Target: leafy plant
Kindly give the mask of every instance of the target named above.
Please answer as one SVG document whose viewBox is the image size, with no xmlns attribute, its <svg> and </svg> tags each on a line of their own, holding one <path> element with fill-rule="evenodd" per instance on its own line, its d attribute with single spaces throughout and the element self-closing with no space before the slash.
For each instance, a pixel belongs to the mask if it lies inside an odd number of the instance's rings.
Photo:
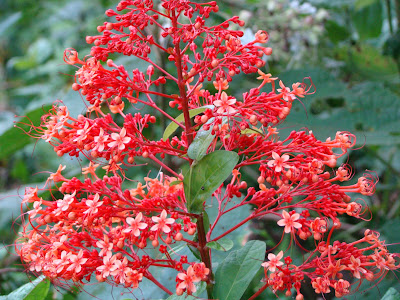
<svg viewBox="0 0 400 300">
<path fill-rule="evenodd" d="M 328 100 L 339 91 L 349 113 L 360 115 L 351 123 L 342 111 L 332 109 L 331 118 L 342 121 L 343 130 L 324 142 L 307 130 L 293 131 L 285 135 L 275 127 L 285 120 L 294 107 L 294 101 L 313 93 L 309 85 L 295 81 L 291 88 L 260 69 L 266 64 L 262 56 L 271 54 L 271 48 L 260 46 L 268 41 L 268 33 L 259 30 L 248 44 L 241 41 L 244 22 L 237 17 L 228 18 L 218 25 L 206 26 L 206 19 L 220 9 L 215 2 L 201 3 L 163 1 L 159 8 L 150 1 L 120 1 L 116 11 L 107 9 L 106 16 L 113 18 L 98 27 L 99 35 L 85 37 L 87 42 L 94 45 L 89 56 L 82 60 L 74 49 L 67 49 L 64 56 L 65 63 L 78 67 L 72 89 L 80 92 L 87 102 L 85 112 L 77 117 L 62 103 L 54 104 L 38 125 L 32 126 L 30 134 L 49 142 L 59 156 L 86 156 L 91 162 L 81 170 L 83 177 L 68 178 L 62 165 L 46 180 L 47 197 L 40 195 L 40 188 L 26 188 L 23 201 L 29 211 L 22 225 L 22 235 L 17 241 L 17 252 L 32 272 L 69 283 L 107 282 L 130 291 L 151 283 L 170 296 L 176 279 L 175 294 L 168 299 L 178 299 L 185 293 L 202 297 L 204 287 L 208 298 L 240 299 L 253 281 L 258 279 L 263 268 L 262 286 L 248 298 L 255 299 L 268 288 L 290 295 L 293 288 L 297 300 L 303 299 L 303 279 L 308 277 L 316 293 L 329 293 L 333 288 L 338 298 L 351 292 L 350 281 L 342 278 L 345 273 L 351 275 L 352 280 L 369 281 L 383 277 L 385 269 L 398 269 L 395 258 L 374 232 L 367 230 L 363 236 L 347 242 L 335 241 L 333 233 L 340 228 L 339 214 L 363 220 L 367 211 L 359 201 L 350 199 L 352 192 L 367 196 L 374 194 L 376 179 L 369 173 L 346 185 L 338 184 L 352 180 L 352 173 L 346 163 L 335 169 L 338 163 L 356 144 L 355 136 L 346 130 L 365 130 L 375 133 L 375 126 L 361 127 L 359 122 L 370 112 L 359 108 L 367 93 L 378 96 L 385 92 L 387 102 L 394 94 L 381 85 L 368 83 L 351 86 L 348 90 L 355 98 L 349 97 L 345 83 L 332 82 L 332 76 L 320 73 L 327 84 L 321 96 Z M 282 238 L 272 246 L 284 249 L 269 253 L 265 262 L 265 242 L 249 241 L 239 249 L 226 236 L 240 230 L 249 222 L 267 216 L 275 217 L 275 228 Z M 240 97 L 230 95 L 229 87 L 239 73 L 258 73 L 260 82 L 255 88 L 246 90 Z M 162 167 L 156 177 L 144 176 L 140 183 L 131 184 L 129 175 L 143 162 Z M 30 69 L 44 40 L 39 40 L 28 54 L 28 59 L 14 59 L 13 67 Z M 115 58 L 119 53 L 145 62 L 132 71 Z M 247 208 L 247 215 L 241 220 L 222 225 L 221 220 Z M 306 106 L 315 113 L 318 126 L 325 125 L 326 116 L 306 100 Z M 252 166 L 256 166 L 257 185 L 241 179 Z M 287 251 L 296 248 L 306 253 L 304 259 L 294 261 Z M 156 61 L 157 52 L 167 57 L 173 64 L 161 64 Z M 397 120 L 388 118 L 380 128 L 396 124 Z M 156 128 L 167 120 L 173 125 L 165 126 L 164 134 Z M 180 252 L 187 245 L 194 255 Z M 369 4 L 357 8 L 371 12 Z M 376 36 L 365 33 L 359 34 L 363 38 Z M 165 276 L 158 270 L 167 270 L 171 275 Z M 50 57 L 50 52 L 44 52 L 44 60 Z M 331 22 L 331 30 L 340 28 Z M 395 137 L 397 132 L 386 132 Z"/>
</svg>

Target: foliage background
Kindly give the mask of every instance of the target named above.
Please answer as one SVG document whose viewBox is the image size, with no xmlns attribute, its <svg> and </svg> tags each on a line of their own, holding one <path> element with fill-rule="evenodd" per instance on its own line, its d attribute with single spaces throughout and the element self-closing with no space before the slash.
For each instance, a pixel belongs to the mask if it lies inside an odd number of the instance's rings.
<svg viewBox="0 0 400 300">
<path fill-rule="evenodd" d="M 359 174 L 367 169 L 376 171 L 380 178 L 375 196 L 365 199 L 374 217 L 368 224 L 344 218 L 343 229 L 336 238 L 350 241 L 361 235 L 366 227 L 378 230 L 389 243 L 391 252 L 400 252 L 398 228 L 400 228 L 400 98 L 400 0 L 314 0 L 302 1 L 280 0 L 218 0 L 221 9 L 211 22 L 236 14 L 246 21 L 244 40 L 251 38 L 259 28 L 270 32 L 269 46 L 274 50 L 265 70 L 279 77 L 286 83 L 297 82 L 310 75 L 316 87 L 316 93 L 295 105 L 287 121 L 279 127 L 282 137 L 292 130 L 305 127 L 313 131 L 318 138 L 325 139 L 340 130 L 348 130 L 356 134 L 360 148 L 343 159 Z M 1 0 L 0 5 L 0 242 L 5 246 L 0 248 L 0 295 L 6 295 L 30 280 L 13 251 L 13 243 L 19 230 L 18 221 L 12 222 L 20 215 L 20 202 L 25 186 L 41 186 L 47 177 L 43 171 L 55 171 L 59 164 L 68 164 L 68 175 L 75 176 L 87 162 L 66 157 L 60 158 L 42 140 L 37 143 L 13 127 L 14 115 L 28 115 L 30 119 L 38 121 L 45 105 L 61 98 L 75 116 L 83 111 L 84 104 L 78 93 L 70 89 L 74 70 L 63 63 L 63 50 L 69 47 L 75 48 L 82 54 L 88 54 L 90 48 L 85 42 L 85 36 L 95 34 L 97 26 L 105 20 L 104 11 L 117 3 L 110 0 Z M 271 248 L 281 236 L 273 230 L 276 221 L 266 218 L 250 225 L 245 236 L 239 234 L 236 239 L 264 239 Z M 400 289 L 400 284 L 394 273 L 389 275 L 376 287 L 375 283 L 364 283 L 360 288 L 361 293 L 348 298 L 381 299 L 390 286 Z M 256 76 L 238 76 L 230 91 L 240 98 L 241 93 L 252 86 Z M 86 294 L 79 295 L 51 286 L 48 299 L 84 299 L 92 297 Z M 137 294 L 137 298 L 154 299 L 164 297 L 148 284 Z M 98 285 L 85 288 L 100 299 L 109 299 L 111 289 Z M 148 174 L 148 169 L 137 169 L 127 175 L 137 180 Z M 249 167 L 246 180 L 255 184 L 256 172 Z M 138 66 L 139 62 L 131 58 L 122 62 L 128 67 Z M 161 135 L 166 121 L 160 119 L 159 131 L 148 134 Z M 113 293 L 115 299 L 127 298 L 116 289 Z M 318 299 L 309 291 L 305 291 L 306 299 Z M 268 299 L 274 295 L 266 293 L 258 299 Z M 251 288 L 256 289 L 260 280 L 256 278 Z M 164 57 L 159 57 L 160 63 L 167 63 Z M 250 289 L 244 299 L 252 294 Z"/>
</svg>

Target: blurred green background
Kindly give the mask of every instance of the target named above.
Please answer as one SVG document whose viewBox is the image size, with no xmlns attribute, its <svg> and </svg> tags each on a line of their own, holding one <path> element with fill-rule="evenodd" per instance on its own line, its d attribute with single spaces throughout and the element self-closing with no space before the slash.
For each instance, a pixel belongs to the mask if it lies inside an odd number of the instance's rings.
<svg viewBox="0 0 400 300">
<path fill-rule="evenodd" d="M 279 0 L 217 0 L 220 10 L 209 22 L 218 22 L 233 15 L 238 15 L 246 22 L 244 42 L 251 40 L 257 30 L 262 29 L 270 33 L 269 46 L 273 48 L 273 54 L 268 58 L 265 70 L 289 84 L 310 76 L 316 87 L 316 93 L 297 102 L 286 122 L 281 125 L 279 130 L 282 136 L 292 130 L 307 127 L 322 141 L 343 129 L 356 134 L 359 149 L 344 157 L 341 163 L 348 162 L 358 175 L 367 170 L 375 170 L 380 178 L 376 195 L 364 198 L 375 218 L 368 223 L 345 217 L 343 221 L 343 230 L 337 234 L 336 239 L 351 241 L 361 237 L 365 228 L 380 230 L 382 238 L 392 245 L 387 247 L 393 252 L 400 252 L 399 240 L 400 216 L 400 88 L 400 0 L 315 0 L 301 1 Z M 83 113 L 84 104 L 79 94 L 71 90 L 74 69 L 63 62 L 63 50 L 70 47 L 77 49 L 81 56 L 88 54 L 91 48 L 85 42 L 85 35 L 96 35 L 96 26 L 105 21 L 104 10 L 116 6 L 116 1 L 104 0 L 0 0 L 0 241 L 4 246 L 0 247 L 0 295 L 6 295 L 29 280 L 13 250 L 13 244 L 19 229 L 19 221 L 14 221 L 20 214 L 20 202 L 26 186 L 42 186 L 48 175 L 45 171 L 55 171 L 59 164 L 68 164 L 67 175 L 76 176 L 87 162 L 67 157 L 59 158 L 47 143 L 29 138 L 12 125 L 16 115 L 24 115 L 37 122 L 46 106 L 61 98 L 74 116 Z M 361 294 L 352 295 L 349 299 L 381 299 L 390 286 L 399 289 L 400 283 L 394 274 L 389 274 L 376 288 L 376 283 L 364 283 L 360 288 Z M 273 246 L 277 237 L 271 220 L 265 219 L 249 225 L 250 238 L 264 238 L 269 246 Z M 230 91 L 237 96 L 255 85 L 255 76 L 239 75 Z M 80 296 L 52 286 L 48 299 L 86 299 L 87 295 Z M 99 299 L 111 299 L 110 290 L 90 288 Z M 148 168 L 129 174 L 133 180 L 147 175 Z M 247 181 L 255 184 L 257 171 L 248 168 Z M 134 58 L 124 58 L 124 63 L 131 66 L 139 64 Z M 153 299 L 155 294 L 144 293 L 138 295 L 138 299 Z M 318 299 L 309 291 L 305 291 L 306 299 Z M 264 293 L 259 299 L 269 299 L 273 294 Z M 169 64 L 165 57 L 159 56 L 159 63 Z M 165 121 L 161 120 L 159 132 L 154 135 L 161 134 Z M 116 293 L 114 300 L 128 297 Z M 257 288 L 259 277 L 251 288 Z"/>
</svg>

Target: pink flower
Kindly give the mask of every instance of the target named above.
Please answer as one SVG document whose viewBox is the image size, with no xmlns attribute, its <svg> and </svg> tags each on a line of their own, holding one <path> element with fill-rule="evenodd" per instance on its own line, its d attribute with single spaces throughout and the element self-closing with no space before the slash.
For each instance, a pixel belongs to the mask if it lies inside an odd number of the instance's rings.
<svg viewBox="0 0 400 300">
<path fill-rule="evenodd" d="M 42 199 L 39 199 L 39 201 L 35 201 L 33 205 L 33 210 L 28 211 L 28 215 L 29 214 L 31 218 L 35 217 L 40 210 L 42 210 L 41 203 L 42 205 Z"/>
<path fill-rule="evenodd" d="M 274 160 L 272 160 L 267 163 L 268 167 L 272 168 L 275 167 L 275 172 L 281 172 L 283 168 L 287 168 L 291 167 L 287 164 L 284 163 L 289 160 L 289 155 L 285 154 L 281 156 L 279 156 L 276 152 L 272 152 L 272 158 L 273 156 Z"/>
<path fill-rule="evenodd" d="M 227 95 L 226 92 L 222 92 L 221 95 L 221 100 L 216 100 L 212 103 L 216 106 L 214 107 L 219 107 L 217 111 L 217 113 L 222 114 L 226 112 L 228 114 L 232 114 L 236 112 L 236 110 L 232 107 L 230 106 L 236 103 L 236 99 L 232 97 L 230 100 Z"/>
<path fill-rule="evenodd" d="M 135 270 L 129 269 L 130 270 L 126 270 L 126 273 L 127 281 L 130 285 L 130 287 L 134 289 L 137 288 L 138 288 L 139 282 L 141 282 L 143 277 L 143 274 L 138 272 L 139 271 Z"/>
<path fill-rule="evenodd" d="M 176 287 L 179 289 L 184 290 L 186 289 L 189 295 L 195 292 L 196 292 L 196 288 L 194 284 L 194 282 L 198 282 L 200 280 L 199 279 L 195 277 L 195 274 L 192 266 L 189 266 L 189 267 L 186 274 L 184 273 L 179 273 L 177 276 L 178 280 L 179 279 L 183 281 Z"/>
<path fill-rule="evenodd" d="M 295 213 L 292 215 L 285 211 L 283 211 L 282 214 L 282 219 L 277 222 L 278 225 L 281 226 L 285 226 L 285 230 L 284 228 L 285 233 L 290 233 L 293 227 L 297 229 L 301 228 L 302 226 L 302 224 L 294 221 L 298 220 L 300 217 L 301 216 L 297 213 Z"/>
<path fill-rule="evenodd" d="M 279 84 L 281 88 L 282 89 L 277 89 L 278 92 L 281 93 L 283 99 L 287 101 L 296 99 L 294 94 L 290 92 L 290 88 L 286 87 L 280 79 Z"/>
<path fill-rule="evenodd" d="M 60 164 L 56 172 L 57 173 L 53 173 L 49 176 L 48 181 L 51 180 L 53 180 L 55 182 L 66 181 L 65 177 L 62 174 L 61 176 L 61 172 L 67 167 Z"/>
<path fill-rule="evenodd" d="M 63 250 L 61 254 L 61 255 L 60 259 L 55 259 L 53 262 L 53 263 L 56 267 L 56 273 L 61 273 L 59 272 L 63 271 L 65 265 L 69 263 L 69 258 L 71 255 L 71 253 L 64 250 Z"/>
<path fill-rule="evenodd" d="M 82 257 L 83 255 L 83 250 L 80 250 L 78 254 L 79 255 L 76 255 L 72 254 L 69 258 L 72 264 L 67 268 L 67 271 L 71 271 L 72 269 L 75 273 L 79 273 L 82 269 L 82 265 L 85 264 L 88 259 Z"/>
<path fill-rule="evenodd" d="M 107 256 L 111 256 L 113 247 L 113 243 L 110 243 L 107 235 L 104 235 L 104 241 L 102 240 L 97 241 L 96 244 L 97 247 L 101 248 L 101 250 L 99 254 L 99 256 L 103 256 L 103 255 Z"/>
<path fill-rule="evenodd" d="M 278 255 L 271 253 L 268 254 L 268 262 L 265 262 L 261 264 L 263 267 L 272 272 L 274 272 L 276 271 L 276 267 L 283 265 L 284 263 L 280 261 L 282 259 L 283 255 L 283 251 L 279 251 Z"/>
<path fill-rule="evenodd" d="M 198 280 L 198 281 L 206 279 L 210 272 L 209 268 L 206 268 L 204 262 L 200 263 L 196 263 L 192 266 L 194 273 L 194 277 L 193 275 L 194 281 Z"/>
<path fill-rule="evenodd" d="M 91 126 L 89 129 L 89 125 L 90 125 L 88 121 L 86 121 L 84 127 L 81 129 L 77 130 L 76 134 L 78 135 L 72 140 L 76 142 L 81 142 L 86 139 L 88 134 L 91 129 Z"/>
<path fill-rule="evenodd" d="M 68 194 L 64 195 L 64 196 L 62 200 L 57 200 L 57 206 L 59 210 L 57 210 L 59 211 L 55 214 L 58 215 L 62 212 L 67 210 L 68 209 L 70 204 L 74 201 L 75 197 L 76 191 L 74 191 L 73 194 Z"/>
<path fill-rule="evenodd" d="M 98 207 L 100 207 L 103 203 L 103 201 L 100 201 L 99 203 L 100 196 L 97 192 L 92 200 L 86 200 L 85 204 L 89 207 L 84 213 L 85 214 L 94 214 L 98 212 Z"/>
<path fill-rule="evenodd" d="M 57 249 L 63 245 L 64 245 L 64 242 L 68 239 L 68 235 L 64 234 L 66 235 L 63 235 L 61 236 L 59 241 L 57 241 L 53 242 L 53 247 L 51 248 L 55 250 Z"/>
<path fill-rule="evenodd" d="M 126 257 L 124 257 L 122 261 L 120 260 L 115 260 L 114 265 L 110 268 L 111 272 L 111 276 L 112 274 L 121 284 L 125 283 L 126 279 L 126 273 L 131 270 L 128 266 L 127 268 L 128 261 Z"/>
<path fill-rule="evenodd" d="M 354 277 L 359 279 L 361 278 L 361 274 L 360 273 L 364 274 L 367 273 L 367 270 L 361 267 L 361 262 L 360 258 L 356 258 L 352 255 L 350 258 L 351 264 L 348 265 L 348 266 L 352 272 Z"/>
<path fill-rule="evenodd" d="M 147 223 L 139 222 L 142 220 L 143 216 L 141 212 L 135 217 L 137 218 L 132 218 L 130 217 L 126 218 L 126 223 L 130 225 L 131 226 L 123 230 L 124 233 L 128 233 L 132 231 L 134 236 L 138 237 L 140 234 L 140 230 L 141 230 L 145 229 L 148 225 Z"/>
<path fill-rule="evenodd" d="M 153 216 L 152 218 L 153 222 L 158 223 L 154 225 L 153 225 L 150 230 L 153 231 L 161 230 L 162 231 L 165 233 L 169 233 L 171 230 L 169 226 L 168 225 L 172 224 L 176 221 L 172 218 L 165 218 L 167 217 L 167 213 L 166 210 L 163 210 L 159 217 Z"/>
<path fill-rule="evenodd" d="M 120 134 L 116 133 L 112 133 L 111 136 L 111 138 L 115 141 L 108 143 L 109 148 L 110 147 L 113 147 L 118 146 L 119 151 L 120 150 L 124 150 L 125 148 L 125 144 L 129 143 L 131 140 L 131 138 L 130 137 L 126 137 L 126 129 L 124 128 L 122 128 Z"/>
<path fill-rule="evenodd" d="M 36 256 L 36 254 L 30 254 L 31 263 L 30 264 L 30 271 L 34 271 L 39 272 L 42 270 L 43 260 L 42 255 L 39 251 Z"/>
<path fill-rule="evenodd" d="M 99 135 L 94 137 L 94 141 L 96 142 L 96 146 L 95 146 L 94 150 L 100 151 L 100 152 L 104 150 L 105 144 L 109 137 L 108 135 L 104 135 L 104 131 L 103 128 L 100 128 L 100 132 Z"/>
<path fill-rule="evenodd" d="M 34 188 L 28 187 L 30 188 L 26 188 L 24 197 L 22 203 L 31 203 L 36 201 L 40 199 L 39 198 L 37 194 L 38 190 L 38 187 Z"/>
<path fill-rule="evenodd" d="M 95 269 L 98 271 L 102 274 L 103 278 L 105 278 L 109 276 L 111 272 L 115 270 L 116 268 L 115 264 L 114 264 L 116 260 L 116 256 L 111 257 L 111 255 L 107 255 L 103 257 L 103 265 L 101 265 Z"/>
</svg>

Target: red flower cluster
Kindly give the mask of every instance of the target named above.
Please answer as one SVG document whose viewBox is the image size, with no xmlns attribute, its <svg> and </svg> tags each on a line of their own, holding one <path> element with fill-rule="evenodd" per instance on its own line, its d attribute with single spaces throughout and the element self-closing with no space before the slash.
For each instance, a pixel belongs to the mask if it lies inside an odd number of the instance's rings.
<svg viewBox="0 0 400 300">
<path fill-rule="evenodd" d="M 350 243 L 332 241 L 332 232 L 342 226 L 338 216 L 345 214 L 361 219 L 367 210 L 361 202 L 351 199 L 348 193 L 372 195 L 377 180 L 370 174 L 363 175 L 354 185 L 338 185 L 354 177 L 347 164 L 335 169 L 338 159 L 355 145 L 355 136 L 347 132 L 338 132 L 333 140 L 319 141 L 311 131 L 294 131 L 281 141 L 276 127 L 289 114 L 294 101 L 309 94 L 313 86 L 298 82 L 287 88 L 281 80 L 277 89 L 275 85 L 276 78 L 259 70 L 265 64 L 263 57 L 271 54 L 272 49 L 261 45 L 268 41 L 268 34 L 263 31 L 256 32 L 254 41 L 242 45 L 243 32 L 237 29 L 245 23 L 235 16 L 215 26 L 205 26 L 210 13 L 218 11 L 217 2 L 197 3 L 185 0 L 163 0 L 160 7 L 155 7 L 152 0 L 122 0 L 116 8 L 105 13 L 114 20 L 98 26 L 99 35 L 86 37 L 86 41 L 93 45 L 90 57 L 79 59 L 76 50 L 66 49 L 65 62 L 78 67 L 72 88 L 82 94 L 90 105 L 85 115 L 73 117 L 62 104 L 56 104 L 42 119 L 42 124 L 29 133 L 50 142 L 58 155 L 86 156 L 91 164 L 82 170 L 86 179 L 67 179 L 61 174 L 63 167 L 49 177 L 47 189 L 51 191 L 52 200 L 40 198 L 38 188 L 26 190 L 23 203 L 34 204 L 25 218 L 24 229 L 17 246 L 18 252 L 31 271 L 40 272 L 54 280 L 89 281 L 93 273 L 97 280 L 137 288 L 144 276 L 169 293 L 148 270 L 152 266 L 170 268 L 177 270 L 177 294 L 196 292 L 196 282 L 203 281 L 212 286 L 212 254 L 206 243 L 215 242 L 253 219 L 270 214 L 279 218 L 277 225 L 301 247 L 299 240 L 313 240 L 316 247 L 300 265 L 294 265 L 291 258 L 282 252 L 268 255 L 268 261 L 262 264 L 265 269 L 265 287 L 290 294 L 293 287 L 297 292 L 297 299 L 303 299 L 300 288 L 305 277 L 309 277 L 316 293 L 329 293 L 332 287 L 338 297 L 351 293 L 351 284 L 342 277 L 345 271 L 357 279 L 373 280 L 398 267 L 394 255 L 389 253 L 379 235 L 367 230 L 363 239 Z M 187 150 L 195 139 L 205 134 L 211 137 L 205 154 L 219 150 L 234 151 L 241 157 L 228 183 L 222 185 L 213 193 L 219 212 L 208 228 L 204 228 L 203 215 L 188 209 L 182 173 L 163 162 L 166 156 L 173 156 L 184 162 L 193 163 Z M 129 103 L 135 110 L 147 105 L 156 114 L 162 114 L 182 130 L 182 134 L 158 140 L 147 139 L 144 129 L 157 122 L 153 114 L 127 113 Z M 160 172 L 156 178 L 146 178 L 134 188 L 126 188 L 124 170 L 135 165 L 138 156 L 158 163 L 171 177 Z M 233 77 L 242 72 L 259 74 L 260 85 L 245 92 L 239 100 L 227 93 Z M 221 217 L 244 205 L 253 206 L 248 217 L 219 236 L 212 236 Z M 150 65 L 147 69 L 129 71 L 108 58 L 115 53 L 138 57 Z M 187 258 L 172 251 L 171 244 L 186 243 L 199 249 L 202 262 L 188 262 Z M 258 186 L 250 187 L 241 178 L 242 167 L 253 165 L 259 168 Z M 153 62 L 150 54 L 156 50 L 165 52 L 177 71 L 172 73 Z M 157 99 L 161 99 L 184 114 L 184 122 L 169 114 Z M 155 87 L 161 85 L 175 86 L 180 95 L 162 93 Z M 156 248 L 166 257 L 162 259 L 147 255 L 146 248 Z M 202 89 L 202 83 L 213 81 L 214 91 Z M 108 174 L 100 179 L 96 170 L 101 164 Z M 154 26 L 160 33 L 159 38 L 145 33 Z M 193 125 L 190 111 L 197 108 Z M 234 197 L 240 197 L 240 201 L 230 206 Z M 198 238 L 190 239 L 196 233 Z"/>
</svg>

